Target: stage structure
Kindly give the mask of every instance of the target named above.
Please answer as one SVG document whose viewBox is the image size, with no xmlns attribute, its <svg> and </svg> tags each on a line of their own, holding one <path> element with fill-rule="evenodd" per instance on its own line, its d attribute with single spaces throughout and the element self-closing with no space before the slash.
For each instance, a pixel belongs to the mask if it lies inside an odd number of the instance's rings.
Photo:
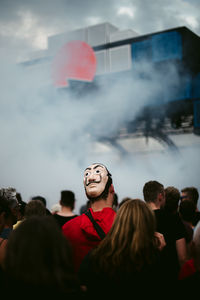
<svg viewBox="0 0 200 300">
<path fill-rule="evenodd" d="M 62 91 L 69 91 L 75 96 L 81 96 L 82 102 L 91 92 L 95 100 L 95 93 L 99 93 L 101 86 L 98 82 L 104 82 L 105 94 L 117 80 L 124 80 L 136 77 L 147 80 L 151 75 L 151 71 L 159 75 L 161 79 L 157 84 L 161 86 L 160 93 L 139 111 L 133 120 L 129 120 L 119 127 L 113 136 L 100 136 L 97 140 L 120 147 L 116 140 L 131 137 L 152 137 L 172 149 L 176 149 L 176 145 L 169 136 L 187 133 L 200 135 L 200 37 L 186 27 L 179 27 L 143 35 L 139 35 L 131 29 L 121 31 L 110 23 L 104 23 L 61 34 L 48 37 L 48 49 L 39 53 L 34 53 L 35 57 L 23 63 L 26 67 L 38 69 L 48 65 L 50 70 L 53 65 L 55 75 L 51 84 Z M 168 74 L 172 74 L 170 83 L 168 83 Z M 78 53 L 76 46 L 83 47 Z M 62 78 L 56 82 L 55 76 Z M 134 93 L 130 96 L 134 102 Z M 67 52 L 69 58 L 65 58 Z M 171 69 L 175 70 L 174 74 Z"/>
</svg>

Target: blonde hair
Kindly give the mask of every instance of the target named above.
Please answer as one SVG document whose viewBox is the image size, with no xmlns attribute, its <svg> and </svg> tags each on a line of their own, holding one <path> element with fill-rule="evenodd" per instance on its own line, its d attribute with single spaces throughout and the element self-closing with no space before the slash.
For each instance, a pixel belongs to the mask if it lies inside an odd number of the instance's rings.
<svg viewBox="0 0 200 300">
<path fill-rule="evenodd" d="M 125 271 L 133 267 L 137 270 L 141 269 L 144 264 L 151 264 L 153 260 L 158 243 L 154 234 L 156 226 L 154 213 L 148 205 L 142 199 L 131 199 L 124 202 L 119 209 L 114 222 L 109 232 L 99 245 L 93 252 L 94 264 L 100 267 L 104 272 L 111 273 L 122 269 Z"/>
</svg>

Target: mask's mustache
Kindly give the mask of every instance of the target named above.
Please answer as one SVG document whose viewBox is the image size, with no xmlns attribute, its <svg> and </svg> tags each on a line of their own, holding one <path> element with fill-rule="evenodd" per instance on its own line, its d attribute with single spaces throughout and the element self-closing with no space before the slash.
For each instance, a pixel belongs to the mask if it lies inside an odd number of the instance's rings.
<svg viewBox="0 0 200 300">
<path fill-rule="evenodd" d="M 98 180 L 92 180 L 94 181 L 90 181 L 87 183 L 86 181 L 86 186 L 88 186 L 93 183 L 100 183 L 102 181 L 100 180 L 96 181 Z"/>
</svg>

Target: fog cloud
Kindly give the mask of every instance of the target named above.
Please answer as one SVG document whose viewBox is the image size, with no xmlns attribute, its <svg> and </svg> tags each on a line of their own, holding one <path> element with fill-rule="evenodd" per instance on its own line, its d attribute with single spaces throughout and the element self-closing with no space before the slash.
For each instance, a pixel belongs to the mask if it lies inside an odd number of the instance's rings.
<svg viewBox="0 0 200 300">
<path fill-rule="evenodd" d="M 148 104 L 160 95 L 162 88 L 162 82 L 163 74 L 154 71 L 151 65 L 144 64 L 148 77 L 141 79 L 139 69 L 135 71 L 134 75 L 127 79 L 120 78 L 109 88 L 106 80 L 102 79 L 98 82 L 99 88 L 98 93 L 78 97 L 49 85 L 44 86 L 41 82 L 50 81 L 50 74 L 44 73 L 31 72 L 31 68 L 10 63 L 4 59 L 1 63 L 4 67 L 1 71 L 1 76 L 4 80 L 0 82 L 1 96 L 0 125 L 1 147 L 0 146 L 1 186 L 14 186 L 22 195 L 26 202 L 32 195 L 40 194 L 46 197 L 49 207 L 58 201 L 61 189 L 72 189 L 77 197 L 77 208 L 86 201 L 82 182 L 83 171 L 87 165 L 96 162 L 104 163 L 113 175 L 113 179 L 116 191 L 120 198 L 127 196 L 136 197 L 142 197 L 142 188 L 145 181 L 155 179 L 166 185 L 174 185 L 180 188 L 186 185 L 198 185 L 199 163 L 197 152 L 199 148 L 194 148 L 189 147 L 180 149 L 179 154 L 174 154 L 164 147 L 160 147 L 159 151 L 150 152 L 144 152 L 145 147 L 151 149 L 150 145 L 143 144 L 141 153 L 137 151 L 140 142 L 129 141 L 129 148 L 124 141 L 119 141 L 123 147 L 129 149 L 125 155 L 112 145 L 97 141 L 104 137 L 111 137 L 116 135 L 121 127 L 134 118 L 144 105 Z M 173 82 L 177 77 L 176 71 L 172 66 L 171 71 L 165 78 L 165 85 L 170 84 L 173 73 Z"/>
</svg>

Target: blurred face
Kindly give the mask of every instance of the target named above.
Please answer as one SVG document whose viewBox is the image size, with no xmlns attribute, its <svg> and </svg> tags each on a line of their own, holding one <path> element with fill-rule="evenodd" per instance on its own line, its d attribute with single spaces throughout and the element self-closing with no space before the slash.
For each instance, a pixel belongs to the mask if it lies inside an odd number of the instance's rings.
<svg viewBox="0 0 200 300">
<path fill-rule="evenodd" d="M 85 169 L 84 176 L 84 185 L 87 196 L 88 196 L 91 198 L 95 198 L 101 195 L 105 188 L 108 180 L 108 172 L 104 165 L 98 164 L 93 164 L 91 165 Z"/>
</svg>

